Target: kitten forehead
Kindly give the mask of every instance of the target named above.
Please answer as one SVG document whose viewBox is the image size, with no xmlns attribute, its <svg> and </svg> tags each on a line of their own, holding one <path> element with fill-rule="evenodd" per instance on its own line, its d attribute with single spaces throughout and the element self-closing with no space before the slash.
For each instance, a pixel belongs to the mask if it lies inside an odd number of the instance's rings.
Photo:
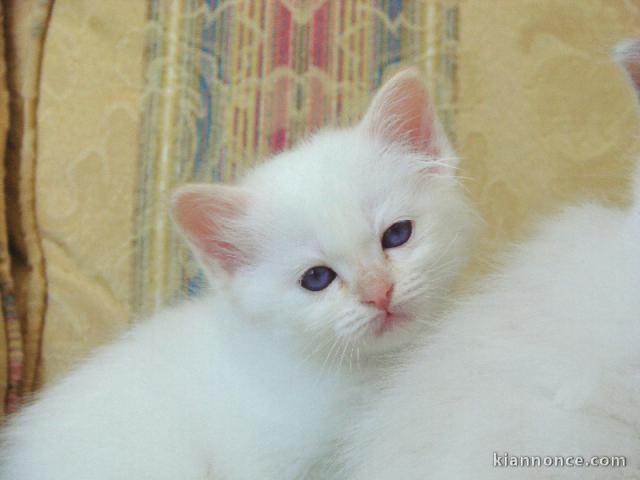
<svg viewBox="0 0 640 480">
<path fill-rule="evenodd" d="M 425 161 L 417 156 L 380 143 L 363 135 L 359 130 L 353 129 L 322 132 L 293 150 L 282 154 L 255 169 L 244 181 L 244 187 L 255 194 L 257 203 L 253 212 L 258 223 L 278 237 L 286 236 L 289 243 L 295 243 L 311 249 L 340 253 L 357 248 L 364 249 L 367 241 L 373 240 L 377 224 L 403 206 L 397 203 L 410 205 L 414 190 Z"/>
<path fill-rule="evenodd" d="M 366 136 L 356 129 L 347 130 L 329 130 L 321 132 L 291 151 L 286 152 L 259 166 L 245 178 L 244 183 L 249 189 L 271 197 L 283 197 L 288 200 L 313 201 L 317 195 L 325 201 L 340 200 L 355 200 L 361 196 L 361 190 L 388 190 L 398 183 L 402 183 L 425 167 L 427 159 L 402 151 L 396 146 L 386 145 L 378 140 Z"/>
</svg>

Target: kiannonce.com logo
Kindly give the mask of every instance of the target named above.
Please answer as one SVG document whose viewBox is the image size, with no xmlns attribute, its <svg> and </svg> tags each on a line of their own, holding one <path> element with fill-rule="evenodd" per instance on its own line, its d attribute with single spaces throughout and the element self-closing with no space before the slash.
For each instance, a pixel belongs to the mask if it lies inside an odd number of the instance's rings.
<svg viewBox="0 0 640 480">
<path fill-rule="evenodd" d="M 623 456 L 593 456 L 589 457 L 577 456 L 553 456 L 519 455 L 513 455 L 509 453 L 503 453 L 493 452 L 493 466 L 498 468 L 501 467 L 532 468 L 555 467 L 576 467 L 580 468 L 585 467 L 599 467 L 622 468 L 627 466 L 627 459 Z"/>
</svg>

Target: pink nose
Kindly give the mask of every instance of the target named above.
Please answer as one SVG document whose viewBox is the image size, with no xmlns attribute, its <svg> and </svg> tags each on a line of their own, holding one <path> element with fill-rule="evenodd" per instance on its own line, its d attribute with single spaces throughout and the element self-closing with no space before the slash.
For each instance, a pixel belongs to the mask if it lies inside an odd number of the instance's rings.
<svg viewBox="0 0 640 480">
<path fill-rule="evenodd" d="M 381 310 L 387 311 L 390 304 L 394 286 L 390 283 L 386 281 L 379 281 L 367 286 L 366 290 L 363 293 L 362 299 L 363 303 L 372 305 Z"/>
</svg>

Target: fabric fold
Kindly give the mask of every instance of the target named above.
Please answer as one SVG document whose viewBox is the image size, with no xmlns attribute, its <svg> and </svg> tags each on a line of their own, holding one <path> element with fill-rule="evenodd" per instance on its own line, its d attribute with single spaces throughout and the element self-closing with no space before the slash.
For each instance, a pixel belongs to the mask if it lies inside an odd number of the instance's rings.
<svg viewBox="0 0 640 480">
<path fill-rule="evenodd" d="M 5 327 L 8 343 L 9 374 L 7 392 L 5 398 L 5 411 L 10 412 L 16 409 L 21 396 L 33 390 L 37 382 L 37 372 L 42 330 L 46 307 L 46 283 L 45 270 L 36 216 L 35 193 L 35 178 L 37 143 L 36 132 L 36 116 L 42 55 L 48 20 L 53 0 L 5 0 L 3 4 L 4 12 L 4 32 L 9 98 L 9 123 L 7 145 L 5 157 L 5 205 L 8 242 L 11 255 L 10 270 L 12 280 L 7 283 L 15 294 L 3 295 L 3 304 Z"/>
</svg>

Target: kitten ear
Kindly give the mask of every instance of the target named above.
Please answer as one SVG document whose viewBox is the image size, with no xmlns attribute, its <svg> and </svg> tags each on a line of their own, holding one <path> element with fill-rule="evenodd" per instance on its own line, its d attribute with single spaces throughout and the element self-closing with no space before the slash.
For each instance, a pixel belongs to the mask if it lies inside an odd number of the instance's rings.
<svg viewBox="0 0 640 480">
<path fill-rule="evenodd" d="M 226 273 L 231 273 L 246 260 L 248 254 L 246 244 L 246 235 L 242 235 L 240 218 L 245 214 L 247 205 L 247 194 L 237 187 L 221 185 L 201 184 L 191 184 L 179 188 L 172 194 L 172 217 L 198 256 L 210 267 L 220 266 Z"/>
<path fill-rule="evenodd" d="M 614 56 L 618 62 L 624 69 L 635 90 L 637 96 L 640 100 L 640 39 L 632 39 L 619 43 L 614 50 Z"/>
<path fill-rule="evenodd" d="M 631 39 L 620 43 L 614 48 L 614 57 L 624 69 L 628 77 L 634 88 L 638 100 L 640 103 L 640 39 Z M 640 212 L 640 164 L 636 164 L 633 180 L 634 202 L 634 209 Z"/>
<path fill-rule="evenodd" d="M 420 72 L 415 68 L 409 68 L 399 72 L 386 82 L 374 97 L 369 108 L 362 121 L 362 126 L 375 136 L 380 136 L 387 141 L 394 143 L 401 143 L 418 152 L 424 153 L 433 157 L 454 156 L 436 115 L 426 86 L 420 76 Z"/>
</svg>

